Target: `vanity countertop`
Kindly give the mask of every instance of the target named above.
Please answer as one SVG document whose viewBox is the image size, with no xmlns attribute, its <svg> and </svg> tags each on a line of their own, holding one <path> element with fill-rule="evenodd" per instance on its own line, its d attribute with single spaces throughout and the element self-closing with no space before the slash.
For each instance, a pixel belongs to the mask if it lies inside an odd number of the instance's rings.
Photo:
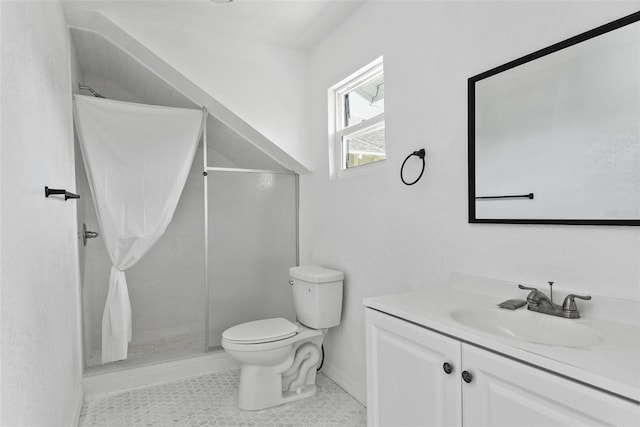
<svg viewBox="0 0 640 427">
<path fill-rule="evenodd" d="M 457 310 L 471 308 L 475 310 L 501 310 L 496 305 L 506 299 L 526 297 L 526 293 L 517 289 L 517 283 L 455 274 L 449 286 L 424 291 L 366 298 L 363 302 L 365 306 L 394 316 L 453 337 L 463 342 L 467 342 L 520 360 L 635 401 L 640 403 L 640 302 L 594 296 L 590 302 L 578 302 L 582 317 L 578 319 L 559 319 L 566 322 L 577 322 L 587 326 L 596 325 L 603 338 L 598 344 L 585 348 L 537 344 L 482 331 L 458 322 L 450 315 Z M 503 310 L 506 314 L 500 313 L 503 317 L 509 315 L 518 316 L 529 315 L 550 316 L 545 314 L 528 312 L 526 306 L 517 310 Z M 561 301 L 565 294 L 554 291 L 554 300 Z"/>
</svg>

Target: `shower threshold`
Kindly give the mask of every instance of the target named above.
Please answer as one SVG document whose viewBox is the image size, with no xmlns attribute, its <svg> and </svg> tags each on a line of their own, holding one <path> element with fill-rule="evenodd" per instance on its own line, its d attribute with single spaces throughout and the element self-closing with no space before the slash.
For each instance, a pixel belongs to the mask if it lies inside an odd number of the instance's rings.
<svg viewBox="0 0 640 427">
<path fill-rule="evenodd" d="M 85 367 L 84 375 L 93 375 L 108 372 L 116 371 L 168 361 L 191 357 L 197 355 L 201 355 L 205 353 L 205 344 L 204 331 L 196 331 L 140 343 L 129 343 L 128 358 L 124 360 L 108 363 L 104 365 L 100 364 L 101 354 L 98 350 L 93 354 L 87 367 Z"/>
</svg>

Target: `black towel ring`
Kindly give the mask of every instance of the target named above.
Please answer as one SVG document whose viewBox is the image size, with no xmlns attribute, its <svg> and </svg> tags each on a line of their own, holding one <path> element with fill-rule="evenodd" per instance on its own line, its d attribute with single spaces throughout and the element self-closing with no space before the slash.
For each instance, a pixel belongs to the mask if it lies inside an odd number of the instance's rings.
<svg viewBox="0 0 640 427">
<path fill-rule="evenodd" d="M 402 164 L 400 172 L 400 176 L 402 181 L 405 185 L 412 185 L 418 182 L 421 178 L 424 172 L 426 164 L 425 157 L 426 153 L 424 148 L 417 151 L 412 152 L 411 154 L 406 157 Z M 412 182 L 408 182 L 404 180 L 403 174 L 403 170 L 406 163 L 408 159 L 413 156 L 418 156 L 422 161 L 422 168 L 420 173 L 418 177 Z"/>
</svg>

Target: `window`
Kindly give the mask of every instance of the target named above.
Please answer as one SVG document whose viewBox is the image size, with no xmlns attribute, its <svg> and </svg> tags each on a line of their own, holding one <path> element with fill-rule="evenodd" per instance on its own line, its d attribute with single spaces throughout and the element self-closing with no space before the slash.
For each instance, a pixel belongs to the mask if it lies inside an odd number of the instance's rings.
<svg viewBox="0 0 640 427">
<path fill-rule="evenodd" d="M 333 99 L 335 129 L 330 143 L 333 161 L 331 172 L 333 178 L 351 174 L 356 168 L 360 171 L 371 169 L 376 164 L 380 164 L 386 157 L 384 103 L 384 81 L 382 56 L 374 62 L 330 89 L 330 99 Z"/>
</svg>

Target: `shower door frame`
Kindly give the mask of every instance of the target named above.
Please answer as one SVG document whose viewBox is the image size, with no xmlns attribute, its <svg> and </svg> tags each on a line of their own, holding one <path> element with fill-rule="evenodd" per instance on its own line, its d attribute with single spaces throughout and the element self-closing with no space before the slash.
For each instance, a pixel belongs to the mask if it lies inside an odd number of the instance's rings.
<svg viewBox="0 0 640 427">
<path fill-rule="evenodd" d="M 209 300 L 209 290 L 210 286 L 209 275 L 209 212 L 208 181 L 208 171 L 218 172 L 252 173 L 294 175 L 295 195 L 295 265 L 299 266 L 299 174 L 290 170 L 285 170 L 281 171 L 243 168 L 238 168 L 216 167 L 208 165 L 207 142 L 206 130 L 203 134 L 203 176 L 204 184 L 203 188 L 204 192 L 204 240 L 205 244 L 204 253 L 204 276 L 205 318 L 205 353 L 216 351 L 223 351 L 221 346 L 210 347 Z"/>
</svg>

